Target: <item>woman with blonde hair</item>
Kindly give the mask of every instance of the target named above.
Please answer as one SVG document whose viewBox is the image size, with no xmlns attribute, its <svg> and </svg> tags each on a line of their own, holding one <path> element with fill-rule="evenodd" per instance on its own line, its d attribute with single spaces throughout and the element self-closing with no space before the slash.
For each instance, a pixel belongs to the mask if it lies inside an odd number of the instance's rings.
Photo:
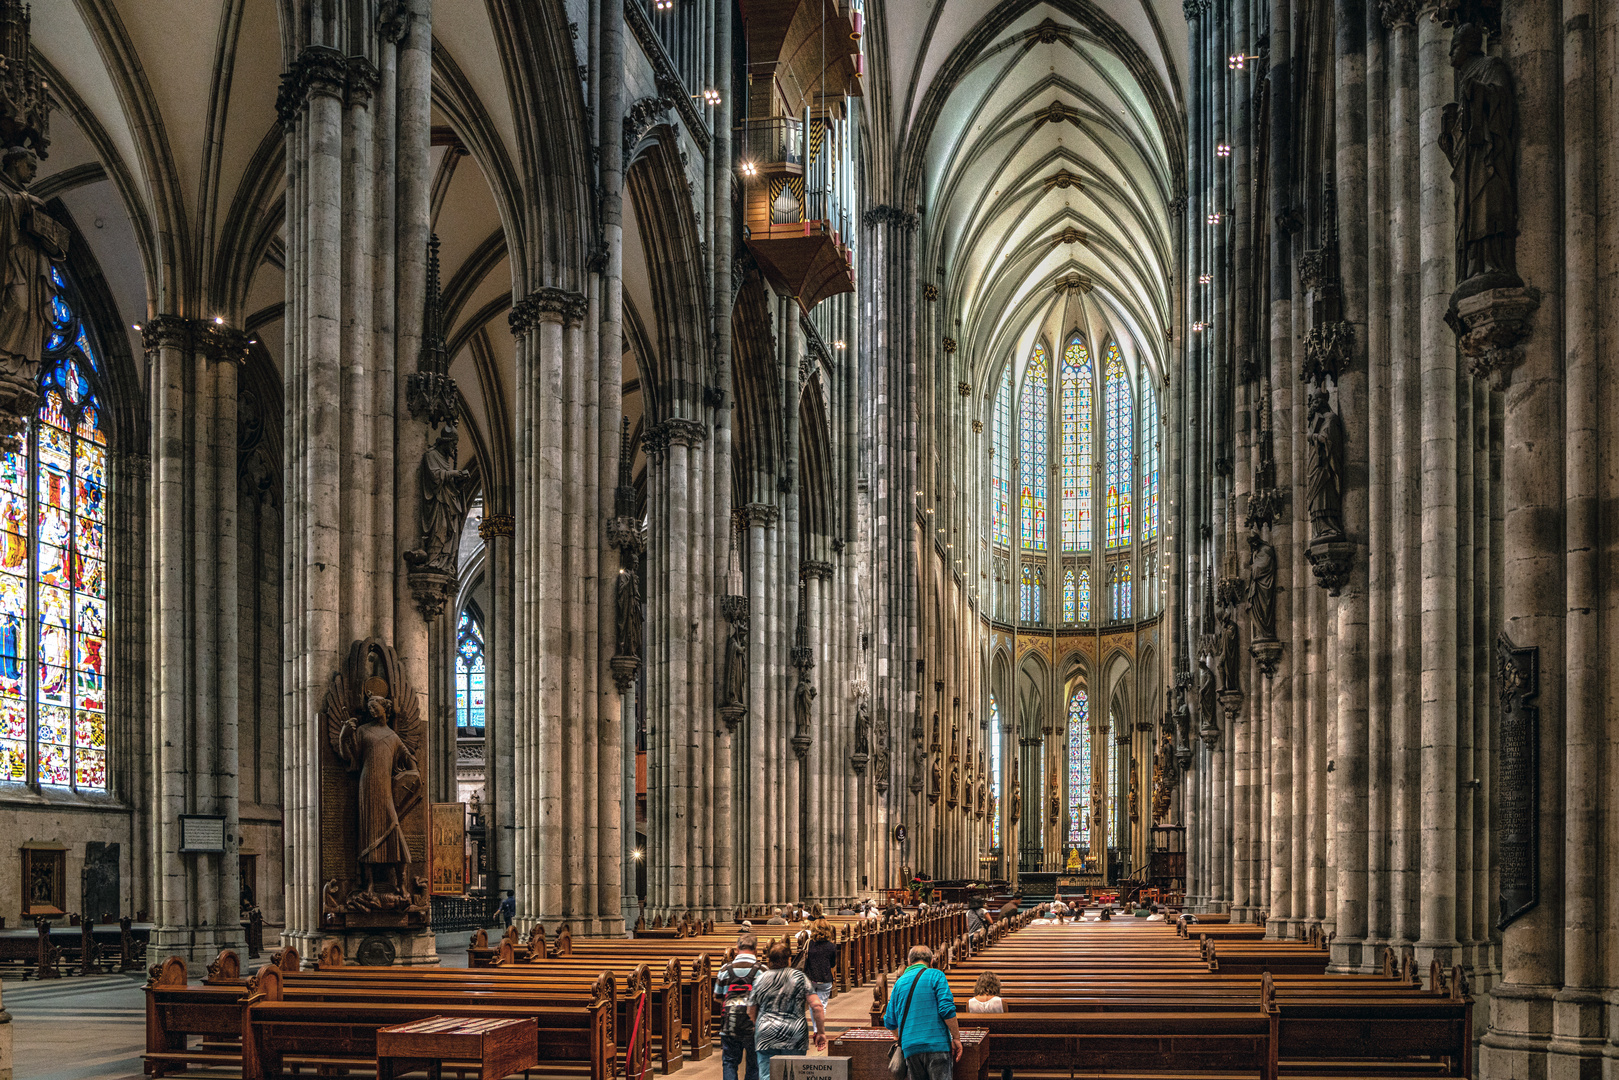
<svg viewBox="0 0 1619 1080">
<path fill-rule="evenodd" d="M 836 932 L 832 923 L 822 917 L 810 925 L 810 940 L 806 947 L 803 968 L 823 1003 L 830 1000 L 837 957 Z"/>
</svg>

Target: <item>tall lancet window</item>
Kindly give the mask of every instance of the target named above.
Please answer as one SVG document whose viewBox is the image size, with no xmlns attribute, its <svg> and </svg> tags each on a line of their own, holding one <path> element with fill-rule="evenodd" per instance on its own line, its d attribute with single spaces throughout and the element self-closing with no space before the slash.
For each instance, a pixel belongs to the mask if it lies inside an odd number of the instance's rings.
<svg viewBox="0 0 1619 1080">
<path fill-rule="evenodd" d="M 993 406 L 992 488 L 992 539 L 996 545 L 1009 546 L 1011 525 L 1010 504 L 1011 457 L 1010 428 L 1012 365 L 1007 363 Z"/>
<path fill-rule="evenodd" d="M 1131 536 L 1131 475 L 1133 467 L 1133 410 L 1127 370 L 1116 342 L 1108 347 L 1105 370 L 1106 446 L 1106 543 L 1108 548 L 1128 546 Z"/>
<path fill-rule="evenodd" d="M 1063 610 L 1063 621 L 1067 623 L 1075 623 L 1077 618 L 1077 595 L 1076 578 L 1074 570 L 1070 567 L 1065 572 L 1064 576 L 1062 606 Z"/>
<path fill-rule="evenodd" d="M 1081 569 L 1078 576 L 1077 593 L 1078 623 L 1088 623 L 1091 619 L 1091 576 L 1090 571 L 1088 567 Z"/>
<path fill-rule="evenodd" d="M 991 795 L 990 815 L 992 826 L 992 849 L 998 851 L 1002 849 L 1002 831 L 999 810 L 1002 797 L 1001 752 L 1002 733 L 1000 713 L 995 695 L 991 693 L 989 701 L 990 722 L 989 771 Z"/>
<path fill-rule="evenodd" d="M 1126 561 L 1117 564 L 1112 568 L 1111 597 L 1113 609 L 1113 618 L 1117 620 L 1129 620 L 1132 616 L 1132 584 L 1130 563 Z"/>
<path fill-rule="evenodd" d="M 1159 494 L 1160 432 L 1157 397 L 1151 378 L 1143 379 L 1143 402 L 1142 469 L 1143 497 L 1141 537 L 1143 541 L 1156 540 L 1159 529 Z"/>
<path fill-rule="evenodd" d="M 107 789 L 106 679 L 107 655 L 106 487 L 108 444 L 99 359 L 85 329 L 65 298 L 69 289 L 59 270 L 51 271 L 56 290 L 42 366 L 41 405 L 19 451 L 0 456 L 0 781 L 100 792 Z"/>
<path fill-rule="evenodd" d="M 1068 846 L 1085 846 L 1090 843 L 1089 794 L 1092 781 L 1092 755 L 1087 694 L 1083 688 L 1076 688 L 1070 698 L 1068 712 L 1069 744 L 1069 793 L 1068 804 L 1070 825 L 1068 836 Z"/>
<path fill-rule="evenodd" d="M 457 627 L 456 679 L 457 735 L 464 737 L 480 737 L 484 736 L 486 711 L 485 682 L 486 670 L 484 640 L 481 626 L 468 609 L 463 608 Z"/>
<path fill-rule="evenodd" d="M 1062 551 L 1079 552 L 1090 550 L 1093 432 L 1092 371 L 1088 352 L 1077 335 L 1066 346 L 1061 376 L 1061 411 Z"/>
<path fill-rule="evenodd" d="M 1116 813 L 1118 801 L 1118 763 L 1122 748 L 1110 745 L 1107 749 L 1106 804 L 1106 819 L 1110 833 L 1109 846 L 1116 848 L 1120 846 L 1119 837 L 1110 834 L 1119 827 Z M 1115 727 L 1120 721 L 1115 714 L 1111 719 Z"/>
<path fill-rule="evenodd" d="M 1047 551 L 1047 507 L 1049 376 L 1045 349 L 1037 344 L 1034 348 L 1024 379 L 1019 413 L 1020 495 L 1021 542 L 1024 550 Z"/>
<path fill-rule="evenodd" d="M 1022 570 L 1020 584 L 1020 600 L 1019 611 L 1021 622 L 1040 622 L 1043 618 L 1042 609 L 1044 574 L 1041 568 L 1031 563 L 1024 563 Z"/>
</svg>

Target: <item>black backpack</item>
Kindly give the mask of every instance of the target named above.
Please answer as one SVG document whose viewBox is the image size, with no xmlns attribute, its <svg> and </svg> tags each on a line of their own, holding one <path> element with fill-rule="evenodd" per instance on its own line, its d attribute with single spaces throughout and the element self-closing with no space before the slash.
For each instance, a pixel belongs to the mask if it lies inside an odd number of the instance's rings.
<svg viewBox="0 0 1619 1080">
<path fill-rule="evenodd" d="M 734 961 L 722 970 L 718 982 L 723 989 L 720 1034 L 724 1037 L 739 1041 L 751 1041 L 754 1036 L 754 1024 L 749 1015 L 749 997 L 760 966 L 756 962 L 737 965 Z"/>
</svg>

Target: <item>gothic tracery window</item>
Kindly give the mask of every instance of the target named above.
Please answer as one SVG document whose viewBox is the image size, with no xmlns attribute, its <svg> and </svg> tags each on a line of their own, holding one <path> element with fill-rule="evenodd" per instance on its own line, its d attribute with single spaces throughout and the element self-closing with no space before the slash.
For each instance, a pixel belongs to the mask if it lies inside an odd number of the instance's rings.
<svg viewBox="0 0 1619 1080">
<path fill-rule="evenodd" d="M 1069 822 L 1068 845 L 1084 847 L 1090 844 L 1090 825 L 1088 807 L 1092 773 L 1092 753 L 1087 694 L 1083 688 L 1076 688 L 1069 699 L 1068 718 L 1069 744 L 1068 778 L 1069 794 L 1068 802 Z"/>
<path fill-rule="evenodd" d="M 1020 619 L 1025 622 L 1038 622 L 1042 620 L 1042 595 L 1044 583 L 1044 571 L 1033 563 L 1024 563 L 1022 570 L 1020 584 Z"/>
<path fill-rule="evenodd" d="M 1087 623 L 1091 620 L 1091 578 L 1090 571 L 1087 567 L 1080 570 L 1077 589 L 1078 622 Z"/>
<path fill-rule="evenodd" d="M 992 539 L 995 544 L 1005 546 L 1010 545 L 1010 500 L 1011 458 L 1010 445 L 1011 365 L 1007 364 L 993 406 L 992 491 Z"/>
<path fill-rule="evenodd" d="M 1042 551 L 1047 550 L 1047 504 L 1049 377 L 1045 349 L 1037 344 L 1034 348 L 1024 379 L 1019 412 L 1020 500 L 1021 543 L 1025 550 Z"/>
<path fill-rule="evenodd" d="M 486 705 L 485 694 L 485 679 L 486 671 L 484 641 L 481 626 L 468 609 L 463 608 L 458 622 L 455 669 L 457 734 L 462 737 L 482 737 L 484 733 Z"/>
<path fill-rule="evenodd" d="M 1061 405 L 1062 551 L 1079 552 L 1090 550 L 1092 459 L 1093 438 L 1092 375 L 1089 353 L 1076 335 L 1065 349 L 1061 380 Z"/>
<path fill-rule="evenodd" d="M 1156 540 L 1159 529 L 1159 472 L 1160 448 L 1158 407 L 1156 393 L 1150 378 L 1144 378 L 1143 392 L 1142 491 L 1143 498 L 1141 540 L 1146 541 Z"/>
<path fill-rule="evenodd" d="M 989 700 L 990 716 L 990 733 L 989 766 L 991 798 L 990 813 L 992 826 L 991 849 L 999 852 L 1002 847 L 1002 833 L 1000 817 L 998 810 L 1002 796 L 1001 755 L 1002 732 L 998 701 L 992 693 Z"/>
<path fill-rule="evenodd" d="M 0 781 L 104 792 L 107 788 L 107 662 L 106 483 L 108 464 L 108 430 L 98 356 L 80 319 L 68 301 L 68 285 L 59 271 L 51 269 L 57 291 L 42 362 L 41 405 L 19 451 L 0 455 Z"/>
<path fill-rule="evenodd" d="M 1129 546 L 1131 534 L 1131 478 L 1133 463 L 1133 410 L 1128 374 L 1116 341 L 1108 347 L 1105 371 L 1106 447 L 1106 544 L 1108 548 Z"/>
<path fill-rule="evenodd" d="M 1116 812 L 1118 803 L 1118 762 L 1121 755 L 1121 748 L 1117 746 L 1106 747 L 1107 759 L 1106 792 L 1106 819 L 1110 833 L 1118 829 Z M 1119 848 L 1118 837 L 1110 835 L 1109 846 Z M 1111 717 L 1112 724 L 1117 725 L 1120 721 L 1116 714 Z"/>
<path fill-rule="evenodd" d="M 1063 621 L 1067 623 L 1074 623 L 1077 618 L 1077 591 L 1075 571 L 1070 567 L 1065 572 L 1064 577 L 1062 605 L 1063 609 Z"/>
</svg>

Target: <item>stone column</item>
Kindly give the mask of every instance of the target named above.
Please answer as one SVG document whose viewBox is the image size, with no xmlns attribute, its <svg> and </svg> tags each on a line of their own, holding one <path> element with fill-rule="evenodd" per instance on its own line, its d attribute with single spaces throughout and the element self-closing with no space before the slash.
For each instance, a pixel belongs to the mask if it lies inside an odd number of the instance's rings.
<svg viewBox="0 0 1619 1080">
<path fill-rule="evenodd" d="M 513 570 L 515 517 L 507 513 L 486 513 L 479 525 L 479 536 L 484 542 L 491 609 L 486 620 L 487 702 L 493 705 L 485 731 L 486 845 L 491 864 L 488 879 L 496 897 L 503 897 L 506 890 L 515 888 L 514 868 L 515 706 L 515 635 L 513 606 L 515 599 Z"/>
<path fill-rule="evenodd" d="M 237 367 L 246 359 L 247 335 L 206 320 L 159 314 L 144 325 L 144 337 L 151 375 L 152 457 L 149 622 L 152 636 L 151 709 L 157 737 L 152 742 L 155 872 L 153 950 L 184 956 L 193 972 L 206 966 L 222 947 L 243 947 L 239 923 L 238 656 L 237 576 Z M 224 844 L 219 854 L 182 853 L 181 815 L 218 815 Z"/>
</svg>

